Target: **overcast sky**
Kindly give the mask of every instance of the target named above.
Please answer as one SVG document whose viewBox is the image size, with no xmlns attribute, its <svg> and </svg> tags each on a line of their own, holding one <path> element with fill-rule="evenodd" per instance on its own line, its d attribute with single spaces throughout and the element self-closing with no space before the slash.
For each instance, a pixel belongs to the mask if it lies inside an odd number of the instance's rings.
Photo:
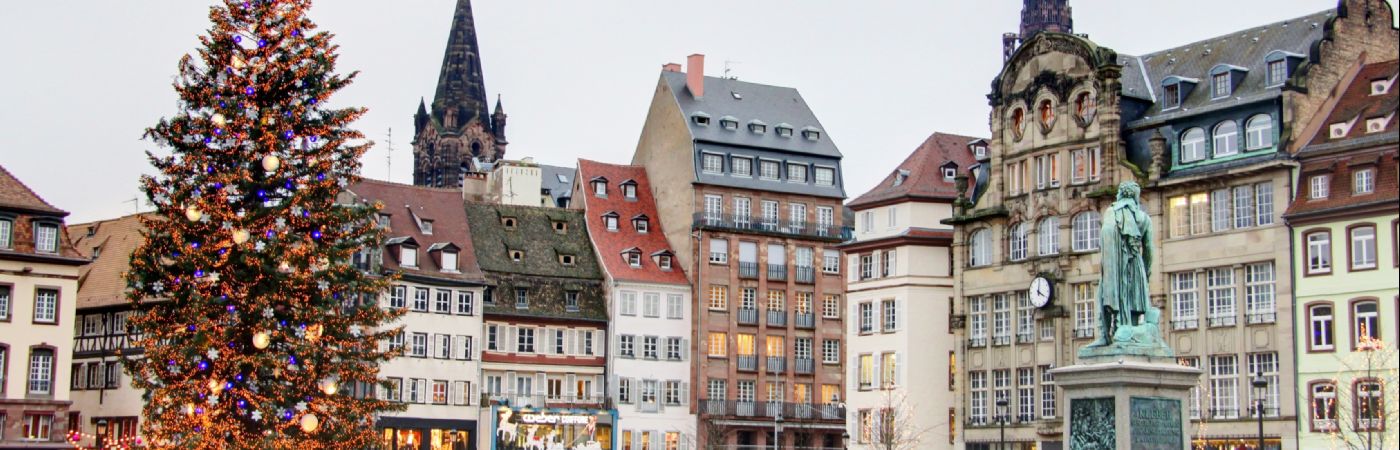
<svg viewBox="0 0 1400 450">
<path fill-rule="evenodd" d="M 845 156 L 843 164 L 848 195 L 853 198 L 870 188 L 934 130 L 985 137 L 988 133 L 986 92 L 1000 68 L 1000 35 L 1017 29 L 1021 1 L 874 1 L 798 0 L 619 1 L 476 0 L 474 10 L 488 96 L 502 95 L 508 118 L 509 159 L 531 156 L 546 164 L 573 166 L 577 157 L 622 163 L 630 161 L 662 63 L 683 61 L 691 53 L 705 53 L 708 76 L 721 76 L 728 60 L 731 75 L 747 81 L 798 88 Z M 193 51 L 208 26 L 208 1 L 179 0 L 65 1 L 3 1 L 0 14 L 0 163 L 51 203 L 72 213 L 69 224 L 133 213 L 139 174 L 152 172 L 143 152 L 154 147 L 139 138 L 145 128 L 177 111 L 171 83 L 179 56 Z M 370 108 L 356 126 L 378 144 L 364 156 L 364 176 L 411 183 L 412 116 L 421 97 L 432 99 L 455 0 L 321 0 L 310 12 L 311 18 L 336 36 L 340 49 L 339 71 L 361 70 L 356 83 L 338 93 L 333 102 Z M 1335 0 L 1073 0 L 1075 31 L 1124 54 L 1141 54 L 1334 7 Z M 391 158 L 388 134 L 393 129 Z"/>
</svg>

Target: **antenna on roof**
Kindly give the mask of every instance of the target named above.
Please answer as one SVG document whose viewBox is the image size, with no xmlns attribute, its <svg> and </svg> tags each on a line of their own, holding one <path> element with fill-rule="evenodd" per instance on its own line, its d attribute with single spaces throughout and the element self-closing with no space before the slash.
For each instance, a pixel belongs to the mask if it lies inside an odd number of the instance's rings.
<svg viewBox="0 0 1400 450">
<path fill-rule="evenodd" d="M 732 70 L 731 65 L 735 65 L 741 63 L 740 61 L 725 60 L 724 65 L 723 78 L 727 79 L 736 80 L 739 78 L 730 74 Z"/>
<path fill-rule="evenodd" d="M 386 139 L 386 172 L 385 181 L 392 181 L 392 153 L 393 149 L 392 144 L 392 127 L 389 126 Z"/>
<path fill-rule="evenodd" d="M 123 201 L 123 203 L 132 203 L 135 213 L 141 213 L 140 204 L 140 197 L 139 195 L 127 200 Z"/>
</svg>

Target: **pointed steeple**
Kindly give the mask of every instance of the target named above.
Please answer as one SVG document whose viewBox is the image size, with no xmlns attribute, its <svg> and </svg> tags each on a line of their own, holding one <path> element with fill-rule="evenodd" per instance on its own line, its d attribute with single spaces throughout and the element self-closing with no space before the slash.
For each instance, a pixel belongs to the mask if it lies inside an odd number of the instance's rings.
<svg viewBox="0 0 1400 450">
<path fill-rule="evenodd" d="M 488 110 L 478 46 L 470 0 L 458 0 L 457 2 L 431 111 L 432 118 L 450 130 L 458 129 L 476 118 L 489 125 Z"/>
<path fill-rule="evenodd" d="M 501 100 L 499 93 L 491 118 L 492 128 L 498 146 L 504 146 L 507 142 L 505 136 L 505 129 L 508 115 L 504 112 Z"/>
<path fill-rule="evenodd" d="M 1062 33 L 1072 33 L 1072 20 L 1071 9 L 1067 4 L 1068 0 L 1024 0 L 1021 16 L 1020 35 L 1021 42 L 1027 42 L 1036 34 L 1042 31 L 1046 31 Z"/>
<path fill-rule="evenodd" d="M 420 97 L 420 103 L 417 111 L 414 116 L 415 128 L 415 137 L 419 132 L 420 134 L 429 121 L 429 116 L 424 99 Z"/>
</svg>

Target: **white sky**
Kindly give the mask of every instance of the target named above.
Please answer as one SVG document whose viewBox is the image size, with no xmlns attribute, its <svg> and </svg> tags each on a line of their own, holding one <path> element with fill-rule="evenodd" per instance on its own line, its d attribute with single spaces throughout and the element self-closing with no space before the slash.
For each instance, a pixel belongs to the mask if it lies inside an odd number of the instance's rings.
<svg viewBox="0 0 1400 450">
<path fill-rule="evenodd" d="M 843 153 L 846 191 L 853 198 L 872 187 L 932 131 L 987 136 L 987 91 L 1000 66 L 1000 35 L 1018 28 L 1021 1 L 872 1 L 798 0 L 623 1 L 478 0 L 473 4 L 488 96 L 502 95 L 508 117 L 508 159 L 530 156 L 545 164 L 572 166 L 578 157 L 621 163 L 630 161 L 662 63 L 684 61 L 687 54 L 706 53 L 707 75 L 722 76 L 726 60 L 740 80 L 798 88 Z M 179 56 L 193 51 L 207 27 L 207 1 L 176 0 L 66 1 L 5 1 L 0 7 L 0 163 L 54 205 L 72 212 L 69 224 L 133 213 L 139 175 L 152 171 L 142 152 L 155 147 L 139 138 L 145 128 L 176 112 L 171 84 Z M 365 156 L 364 176 L 410 183 L 412 118 L 420 97 L 432 99 L 453 10 L 453 0 L 321 0 L 311 11 L 312 20 L 338 36 L 340 71 L 361 70 L 357 82 L 334 96 L 335 103 L 370 108 L 356 126 L 379 144 Z M 1073 0 L 1075 30 L 1121 53 L 1140 54 L 1335 7 L 1334 0 Z M 387 130 L 393 128 L 392 174 L 386 167 Z"/>
</svg>

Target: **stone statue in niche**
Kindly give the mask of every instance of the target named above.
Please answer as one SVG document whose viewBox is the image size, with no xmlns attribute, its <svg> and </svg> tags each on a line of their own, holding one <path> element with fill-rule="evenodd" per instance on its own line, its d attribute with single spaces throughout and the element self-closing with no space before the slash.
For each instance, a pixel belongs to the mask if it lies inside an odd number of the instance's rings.
<svg viewBox="0 0 1400 450">
<path fill-rule="evenodd" d="M 1150 304 L 1148 289 L 1148 279 L 1153 258 L 1152 246 L 1153 232 L 1151 220 L 1140 204 L 1140 187 L 1136 182 L 1126 181 L 1119 185 L 1116 201 L 1109 206 L 1102 216 L 1101 243 L 1102 266 L 1098 297 L 1099 332 L 1096 340 L 1080 350 L 1079 357 L 1084 358 L 1130 355 L 1153 357 L 1173 357 L 1173 352 L 1162 339 L 1160 325 L 1161 312 Z"/>
</svg>

